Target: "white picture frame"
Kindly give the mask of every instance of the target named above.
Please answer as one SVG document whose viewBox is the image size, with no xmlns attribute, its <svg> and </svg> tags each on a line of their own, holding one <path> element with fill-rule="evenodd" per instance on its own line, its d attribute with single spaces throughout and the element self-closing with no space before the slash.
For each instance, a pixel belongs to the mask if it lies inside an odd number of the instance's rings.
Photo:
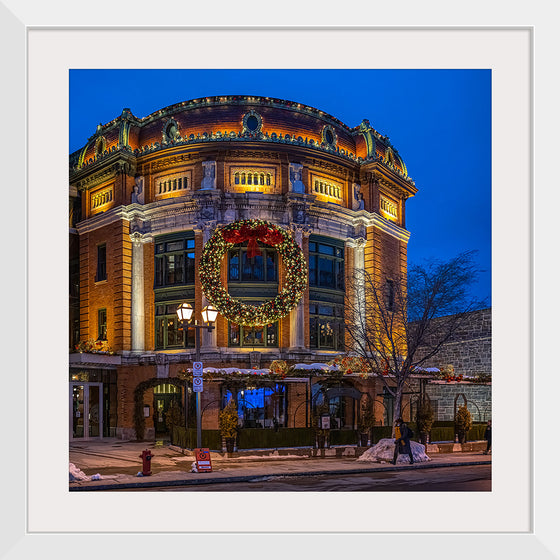
<svg viewBox="0 0 560 560">
<path fill-rule="evenodd" d="M 533 6 L 521 9 L 502 2 L 485 5 L 475 24 L 503 21 L 499 5 L 519 27 L 469 27 L 461 13 L 448 14 L 426 11 L 426 4 L 402 12 L 404 28 L 387 27 L 393 22 L 372 7 L 330 22 L 301 6 L 297 23 L 314 25 L 313 29 L 285 28 L 284 53 L 294 35 L 304 39 L 307 33 L 335 33 L 342 38 L 382 31 L 391 48 L 393 67 L 408 58 L 411 68 L 424 61 L 425 67 L 441 67 L 443 58 L 464 65 L 470 57 L 480 64 L 482 43 L 497 78 L 494 101 L 494 167 L 507 174 L 507 189 L 494 195 L 494 283 L 493 306 L 497 326 L 493 354 L 515 385 L 510 392 L 519 419 L 495 417 L 494 428 L 504 439 L 493 442 L 493 484 L 503 503 L 488 530 L 450 531 L 420 523 L 438 512 L 417 495 L 395 495 L 392 503 L 375 494 L 357 497 L 350 512 L 347 507 L 349 496 L 317 495 L 278 495 L 269 511 L 270 496 L 245 497 L 236 504 L 234 496 L 204 496 L 200 524 L 192 516 L 192 499 L 184 494 L 131 493 L 118 496 L 113 493 L 59 493 L 67 479 L 67 432 L 49 428 L 67 425 L 66 388 L 60 396 L 55 387 L 67 384 L 67 358 L 52 338 L 67 331 L 49 327 L 45 317 L 47 301 L 64 301 L 67 277 L 48 279 L 54 274 L 51 261 L 60 262 L 44 245 L 60 238 L 57 223 L 66 223 L 66 208 L 63 204 L 67 158 L 56 158 L 65 148 L 51 148 L 68 130 L 57 94 L 69 63 L 151 66 L 159 49 L 147 48 L 143 55 L 134 58 L 148 35 L 157 41 L 167 32 L 170 6 L 162 14 L 137 3 L 111 4 L 111 22 L 127 27 L 111 31 L 97 9 L 67 10 L 63 3 L 12 2 L 0 4 L 4 67 L 10 86 L 3 93 L 6 120 L 1 151 L 7 155 L 6 184 L 19 187 L 10 189 L 10 209 L 4 223 L 27 243 L 6 244 L 6 259 L 27 272 L 25 284 L 20 273 L 3 288 L 14 295 L 6 300 L 6 316 L 12 320 L 3 332 L 19 335 L 10 341 L 6 384 L 10 403 L 2 410 L 9 457 L 4 461 L 10 511 L 2 530 L 1 558 L 27 558 L 56 552 L 58 558 L 99 555 L 104 547 L 132 556 L 161 554 L 162 533 L 167 551 L 185 544 L 184 533 L 189 533 L 189 552 L 215 550 L 217 556 L 246 557 L 248 547 L 271 545 L 271 533 L 282 533 L 282 546 L 312 546 L 315 553 L 336 557 L 354 550 L 382 554 L 408 550 L 417 557 L 436 558 L 489 556 L 558 558 L 557 516 L 547 508 L 556 501 L 555 460 L 532 454 L 548 445 L 547 432 L 556 428 L 553 413 L 558 383 L 554 364 L 548 364 L 553 332 L 542 319 L 554 314 L 555 298 L 537 294 L 555 294 L 549 274 L 533 276 L 535 262 L 543 274 L 552 234 L 554 196 L 547 187 L 553 182 L 552 124 L 558 124 L 552 105 L 553 86 L 545 55 L 534 58 L 533 47 L 538 38 L 542 51 L 558 52 L 558 40 L 548 12 Z M 232 8 L 212 11 L 214 28 L 197 28 L 204 36 L 204 56 L 192 61 L 193 65 L 231 64 L 239 50 L 224 37 L 246 37 L 247 28 L 219 29 Z M 40 43 L 53 68 L 51 81 L 44 81 L 44 68 L 29 66 L 29 57 Z M 182 521 L 150 530 L 144 524 L 145 515 L 154 517 L 154 506 Z M 448 500 L 439 515 L 450 518 L 464 515 L 464 495 Z M 31 106 L 39 96 L 52 105 L 51 127 L 36 130 L 43 104 Z M 313 59 L 320 64 L 364 64 L 364 58 L 334 53 L 327 59 Z M 126 39 L 126 50 L 111 40 L 111 48 L 88 39 L 113 32 Z M 203 10 L 190 12 L 177 3 L 175 8 L 185 21 L 208 24 Z M 283 522 L 294 513 L 294 502 L 308 514 L 298 530 Z M 365 529 L 364 519 L 380 517 L 380 507 L 386 508 L 384 530 Z M 164 49 L 166 65 L 182 60 L 171 43 Z M 103 528 L 92 524 L 92 519 L 115 515 L 120 521 Z M 469 32 L 479 38 L 467 49 L 456 36 Z M 293 10 L 289 17 L 273 13 L 277 25 L 293 25 Z M 533 78 L 539 68 L 539 104 L 534 104 Z M 493 504 L 483 493 L 479 497 L 480 516 Z M 383 28 L 353 27 L 370 20 Z M 16 306 L 26 300 L 27 319 Z M 97 45 L 97 58 L 82 47 Z M 500 406 L 500 380 L 496 380 L 495 395 Z M 514 316 L 518 323 L 500 325 L 500 311 L 508 324 Z M 406 522 L 418 515 L 417 531 Z M 245 524 L 234 523 L 240 511 L 246 518 Z M 507 402 L 494 410 L 513 412 Z M 267 555 L 274 557 L 285 554 L 281 547 Z M 509 91 L 505 82 L 513 77 L 515 88 Z M 548 157 L 549 169 L 535 165 Z M 36 151 L 41 134 L 45 153 Z M 324 522 L 328 511 L 338 524 Z M 504 121 L 507 117 L 518 120 L 514 128 Z M 535 190 L 534 176 L 542 180 L 540 190 Z M 342 26 L 336 30 L 327 26 L 333 21 Z M 232 17 L 229 25 L 246 23 Z M 268 59 L 278 61 L 278 49 Z M 505 519 L 514 512 L 511 526 Z M 55 36 L 67 34 L 61 43 Z M 250 25 L 262 24 L 256 17 Z M 186 31 L 176 26 L 174 34 Z"/>
</svg>

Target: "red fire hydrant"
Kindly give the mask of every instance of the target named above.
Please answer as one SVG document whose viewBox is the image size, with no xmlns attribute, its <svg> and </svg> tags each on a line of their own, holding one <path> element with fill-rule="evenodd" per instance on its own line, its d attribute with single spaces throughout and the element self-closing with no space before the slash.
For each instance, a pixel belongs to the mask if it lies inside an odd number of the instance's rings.
<svg viewBox="0 0 560 560">
<path fill-rule="evenodd" d="M 142 475 L 145 476 L 149 476 L 152 474 L 151 471 L 151 460 L 153 456 L 153 454 L 147 449 L 142 452 L 142 454 L 138 457 L 142 458 L 143 463 L 142 468 Z"/>
</svg>

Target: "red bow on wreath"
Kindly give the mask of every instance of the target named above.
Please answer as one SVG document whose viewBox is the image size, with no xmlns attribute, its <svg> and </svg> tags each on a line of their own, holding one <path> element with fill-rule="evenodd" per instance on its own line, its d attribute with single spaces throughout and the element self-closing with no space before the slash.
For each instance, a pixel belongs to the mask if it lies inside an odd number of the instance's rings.
<svg viewBox="0 0 560 560">
<path fill-rule="evenodd" d="M 232 230 L 227 230 L 222 233 L 224 240 L 228 243 L 241 243 L 248 240 L 248 246 L 247 257 L 252 258 L 255 256 L 261 256 L 261 251 L 256 241 L 260 241 L 268 245 L 274 246 L 282 242 L 283 238 L 280 232 L 265 225 L 257 226 L 253 228 L 244 224 L 241 228 Z"/>
</svg>

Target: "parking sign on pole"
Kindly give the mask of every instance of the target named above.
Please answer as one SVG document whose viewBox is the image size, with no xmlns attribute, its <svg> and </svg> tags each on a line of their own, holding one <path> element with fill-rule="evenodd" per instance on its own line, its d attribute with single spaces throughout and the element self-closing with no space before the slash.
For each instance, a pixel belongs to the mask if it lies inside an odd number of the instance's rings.
<svg viewBox="0 0 560 560">
<path fill-rule="evenodd" d="M 203 375 L 203 363 L 201 362 L 193 362 L 193 376 L 197 377 Z"/>
<path fill-rule="evenodd" d="M 203 378 L 201 377 L 193 377 L 193 391 L 196 392 L 203 392 Z"/>
</svg>

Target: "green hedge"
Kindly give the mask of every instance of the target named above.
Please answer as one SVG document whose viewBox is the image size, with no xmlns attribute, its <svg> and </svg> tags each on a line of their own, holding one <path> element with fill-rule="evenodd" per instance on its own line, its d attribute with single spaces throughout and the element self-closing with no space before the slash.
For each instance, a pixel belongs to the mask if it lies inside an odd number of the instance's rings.
<svg viewBox="0 0 560 560">
<path fill-rule="evenodd" d="M 247 428 L 239 430 L 238 434 L 237 443 L 238 449 L 252 449 L 267 448 L 290 447 L 300 447 L 311 446 L 314 444 L 315 438 L 313 430 L 309 428 L 278 428 L 278 430 L 262 428 Z"/>
<path fill-rule="evenodd" d="M 182 448 L 192 449 L 196 448 L 197 442 L 197 434 L 196 428 L 190 428 L 186 430 L 184 427 L 180 427 L 174 426 L 173 429 L 171 441 L 173 445 L 176 445 Z M 202 430 L 201 435 L 201 446 L 216 451 L 221 451 L 222 447 L 221 436 L 219 430 Z"/>
<path fill-rule="evenodd" d="M 356 445 L 358 442 L 358 432 L 354 430 L 330 430 L 330 445 Z"/>
<path fill-rule="evenodd" d="M 311 428 L 280 428 L 276 431 L 272 429 L 254 428 L 245 428 L 238 431 L 237 444 L 238 449 L 249 449 L 293 447 L 312 447 L 315 443 L 315 431 Z M 179 427 L 174 426 L 172 436 L 172 444 L 183 448 L 192 449 L 196 448 L 196 429 Z M 358 432 L 353 430 L 330 430 L 330 445 L 356 445 L 358 441 Z M 433 427 L 430 436 L 430 441 L 454 441 L 454 423 L 438 422 L 446 425 Z M 215 451 L 222 451 L 222 442 L 219 430 L 202 430 L 202 446 Z M 372 428 L 372 444 L 376 444 L 380 439 L 392 437 L 392 426 L 377 426 Z M 483 440 L 486 423 L 473 425 L 467 436 L 467 441 Z M 414 432 L 413 440 L 419 441 L 420 435 L 417 431 L 415 423 L 407 423 Z"/>
</svg>

